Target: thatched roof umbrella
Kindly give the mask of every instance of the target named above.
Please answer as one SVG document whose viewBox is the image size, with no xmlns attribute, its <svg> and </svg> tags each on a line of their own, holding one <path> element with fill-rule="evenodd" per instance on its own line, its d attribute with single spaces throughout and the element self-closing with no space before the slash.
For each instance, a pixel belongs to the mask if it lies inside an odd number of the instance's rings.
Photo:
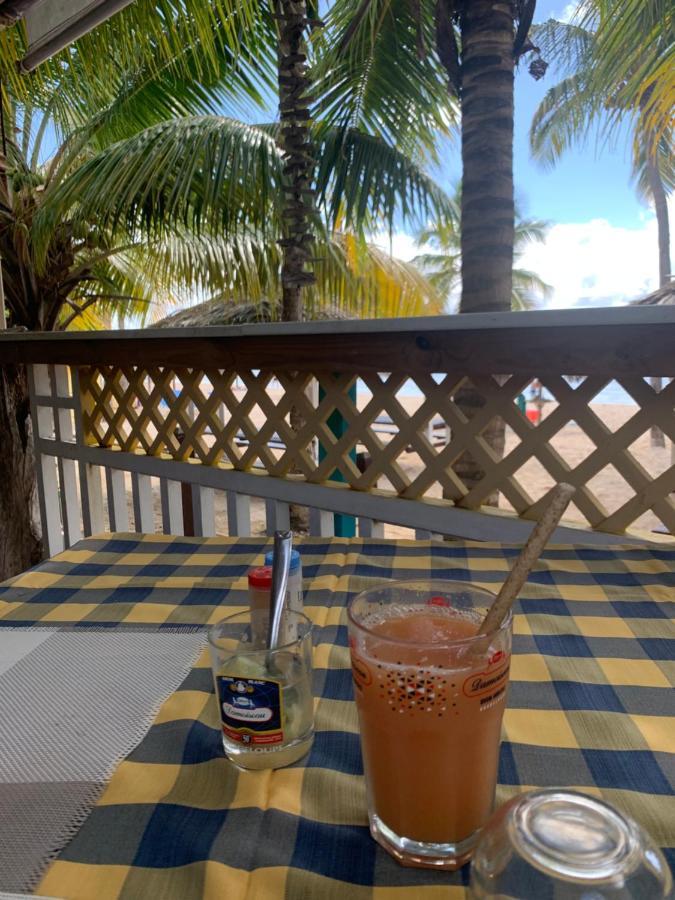
<svg viewBox="0 0 675 900">
<path fill-rule="evenodd" d="M 675 305 L 675 280 L 669 284 L 663 286 L 642 298 L 634 301 L 630 305 Z"/>
<path fill-rule="evenodd" d="M 223 326 L 271 322 L 280 320 L 281 307 L 278 302 L 265 300 L 258 303 L 253 303 L 233 305 L 221 300 L 210 300 L 200 304 L 181 310 L 162 319 L 151 326 L 160 328 L 179 327 Z M 324 308 L 312 309 L 310 318 L 315 321 L 324 320 L 347 320 L 357 318 L 334 306 Z"/>
</svg>

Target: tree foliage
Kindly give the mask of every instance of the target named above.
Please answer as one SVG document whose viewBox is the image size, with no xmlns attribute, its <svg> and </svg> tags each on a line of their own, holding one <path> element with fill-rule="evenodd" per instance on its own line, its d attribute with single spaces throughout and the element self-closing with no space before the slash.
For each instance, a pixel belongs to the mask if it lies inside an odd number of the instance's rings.
<svg viewBox="0 0 675 900">
<path fill-rule="evenodd" d="M 532 147 L 536 156 L 550 165 L 574 142 L 584 139 L 599 126 L 601 139 L 614 140 L 629 119 L 632 127 L 635 165 L 647 158 L 657 159 L 664 178 L 672 182 L 675 85 L 675 15 L 672 5 L 653 0 L 637 3 L 614 0 L 582 0 L 570 22 L 550 21 L 535 27 L 533 36 L 545 56 L 554 64 L 563 77 L 547 94 L 535 114 L 531 128 Z"/>
<path fill-rule="evenodd" d="M 278 290 L 282 155 L 277 142 L 277 124 L 253 125 L 215 113 L 228 85 L 232 66 L 223 64 L 212 85 L 199 85 L 195 68 L 198 54 L 187 48 L 182 63 L 191 69 L 190 79 L 173 66 L 138 65 L 132 77 L 119 68 L 105 107 L 100 105 L 103 88 L 87 93 L 71 106 L 73 69 L 65 69 L 49 98 L 38 89 L 32 100 L 21 102 L 10 92 L 4 92 L 8 141 L 8 190 L 0 205 L 0 240 L 10 321 L 31 328 L 63 327 L 86 324 L 108 321 L 112 304 L 136 315 L 149 311 L 151 298 L 161 305 L 216 293 L 235 302 Z M 333 295 L 323 300 L 375 312 L 379 295 L 368 296 L 366 290 L 381 291 L 382 308 L 396 315 L 393 299 L 397 295 L 407 310 L 437 309 L 435 292 L 415 271 L 392 260 L 388 262 L 363 239 L 369 229 L 393 228 L 395 222 L 417 223 L 448 208 L 449 199 L 421 168 L 382 138 L 353 129 L 347 134 L 322 122 L 315 128 L 318 158 L 317 185 L 320 214 L 316 257 L 326 257 L 320 284 Z M 363 257 L 361 274 L 348 266 L 344 246 L 350 235 Z M 248 93 L 250 101 L 262 102 L 264 80 Z M 320 302 L 314 290 L 311 303 Z"/>
<path fill-rule="evenodd" d="M 658 226 L 660 283 L 666 283 L 670 272 L 667 196 L 675 184 L 675 151 L 673 145 L 672 101 L 675 90 L 674 65 L 667 70 L 647 64 L 655 56 L 664 61 L 673 56 L 673 11 L 664 9 L 657 15 L 660 4 L 647 0 L 631 27 L 645 29 L 643 37 L 647 47 L 644 57 L 638 57 L 626 47 L 627 25 L 622 17 L 625 4 L 610 3 L 605 0 L 585 0 L 577 9 L 576 17 L 569 23 L 550 21 L 536 29 L 535 38 L 563 75 L 563 79 L 549 90 L 535 113 L 531 128 L 531 145 L 535 156 L 546 165 L 553 165 L 572 143 L 586 141 L 596 129 L 605 140 L 615 139 L 627 125 L 632 136 L 632 174 L 639 194 L 654 204 Z M 671 104 L 663 106 L 664 91 L 671 94 Z"/>
</svg>

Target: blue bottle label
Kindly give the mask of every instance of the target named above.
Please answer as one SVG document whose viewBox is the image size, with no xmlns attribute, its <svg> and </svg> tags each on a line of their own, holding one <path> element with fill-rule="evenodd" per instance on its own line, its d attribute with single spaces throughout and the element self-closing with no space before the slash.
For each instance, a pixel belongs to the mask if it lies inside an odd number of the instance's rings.
<svg viewBox="0 0 675 900">
<path fill-rule="evenodd" d="M 281 743 L 283 739 L 283 726 L 282 693 L 280 683 L 273 680 L 223 675 L 217 675 L 216 680 L 221 720 L 223 732 L 229 739 L 245 744 L 254 745 L 267 745 Z"/>
</svg>

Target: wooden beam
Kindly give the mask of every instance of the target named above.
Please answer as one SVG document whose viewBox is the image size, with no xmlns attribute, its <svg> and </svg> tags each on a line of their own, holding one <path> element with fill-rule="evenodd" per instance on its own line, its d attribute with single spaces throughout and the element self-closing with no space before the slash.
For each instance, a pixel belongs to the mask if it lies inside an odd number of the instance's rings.
<svg viewBox="0 0 675 900">
<path fill-rule="evenodd" d="M 543 311 L 367 321 L 337 321 L 210 328 L 158 329 L 96 333 L 14 333 L 0 335 L 0 363 L 38 363 L 135 365 L 165 365 L 255 369 L 373 372 L 395 370 L 404 360 L 406 373 L 455 372 L 466 374 L 590 374 L 675 376 L 675 306 L 592 310 Z"/>
</svg>

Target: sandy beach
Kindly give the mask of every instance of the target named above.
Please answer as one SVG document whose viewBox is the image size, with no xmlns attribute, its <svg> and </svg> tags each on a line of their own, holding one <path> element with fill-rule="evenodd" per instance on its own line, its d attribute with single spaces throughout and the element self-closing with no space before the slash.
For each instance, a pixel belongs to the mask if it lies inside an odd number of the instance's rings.
<svg viewBox="0 0 675 900">
<path fill-rule="evenodd" d="M 632 489 L 612 465 L 599 472 L 588 485 L 610 515 L 633 495 Z M 554 436 L 549 444 L 572 469 L 584 460 L 595 448 L 594 444 L 573 420 Z M 630 449 L 642 467 L 652 476 L 657 476 L 671 466 L 671 444 L 667 439 L 664 447 L 652 447 L 648 430 L 633 443 Z M 529 459 L 515 475 L 534 502 L 555 483 L 538 459 Z M 615 432 L 639 410 L 636 406 L 612 404 L 591 404 L 590 408 L 610 432 Z M 253 498 L 251 506 L 253 534 L 264 534 L 266 530 L 265 509 L 264 501 Z M 225 494 L 216 491 L 215 500 L 216 527 L 217 533 L 228 534 Z M 421 470 L 422 462 L 416 453 L 404 453 L 399 458 L 400 467 L 412 478 Z M 662 527 L 660 520 L 650 512 L 641 516 L 631 527 L 646 532 Z M 414 537 L 413 531 L 404 527 L 385 525 L 385 537 Z M 572 503 L 565 518 L 568 523 L 587 524 L 584 517 Z M 422 401 L 421 397 L 404 396 L 398 398 L 409 412 L 414 411 Z M 506 435 L 506 455 L 520 443 L 517 435 L 507 426 Z M 161 517 L 158 484 L 154 484 L 156 529 L 161 532 Z M 257 408 L 250 417 L 257 427 L 262 424 L 262 413 Z M 543 418 L 551 414 L 558 404 L 547 402 L 543 410 Z M 434 485 L 426 496 L 441 497 L 441 485 Z M 500 495 L 499 508 L 508 509 L 512 508 L 504 496 Z M 359 396 L 359 407 L 363 408 L 370 398 L 368 393 Z M 276 403 L 282 393 L 270 388 L 270 396 Z M 387 488 L 386 479 L 381 479 L 378 487 Z M 131 507 L 130 483 L 128 483 L 130 511 Z"/>
</svg>

